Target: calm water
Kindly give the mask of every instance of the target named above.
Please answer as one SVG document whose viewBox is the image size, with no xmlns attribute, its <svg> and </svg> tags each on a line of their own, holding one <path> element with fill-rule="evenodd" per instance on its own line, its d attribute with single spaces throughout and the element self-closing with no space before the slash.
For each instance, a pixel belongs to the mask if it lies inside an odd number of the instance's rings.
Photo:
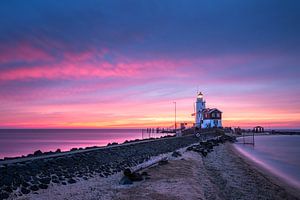
<svg viewBox="0 0 300 200">
<path fill-rule="evenodd" d="M 140 139 L 142 138 L 142 133 L 140 129 L 87 129 L 70 129 L 66 130 L 58 129 L 39 129 L 29 130 L 31 129 L 6 130 L 0 129 L 0 158 L 17 156 L 26 155 L 33 152 L 37 150 L 42 150 L 43 152 L 50 151 L 54 151 L 59 148 L 63 151 L 66 151 L 74 148 L 96 146 L 104 146 L 112 142 L 116 142 L 121 143 L 125 141 L 125 140 Z M 159 137 L 163 135 L 157 134 L 152 133 L 152 137 Z M 144 133 L 144 138 L 146 135 Z M 147 137 L 149 137 L 148 133 Z"/>
<path fill-rule="evenodd" d="M 255 146 L 249 145 L 239 144 L 235 144 L 235 147 L 243 154 L 275 175 L 281 178 L 300 189 L 300 136 L 288 136 L 279 135 L 275 136 L 255 136 Z M 240 137 L 237 141 L 241 142 L 244 140 Z"/>
</svg>

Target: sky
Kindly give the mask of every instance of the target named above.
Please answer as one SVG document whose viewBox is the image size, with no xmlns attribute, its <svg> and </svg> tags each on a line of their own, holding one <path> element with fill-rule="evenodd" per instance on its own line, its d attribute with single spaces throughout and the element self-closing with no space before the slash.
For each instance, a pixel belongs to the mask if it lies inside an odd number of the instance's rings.
<svg viewBox="0 0 300 200">
<path fill-rule="evenodd" d="M 217 108 L 223 112 L 223 126 L 241 127 L 248 128 L 259 125 L 269 128 L 300 128 L 300 0 L 254 0 L 250 1 L 230 0 L 191 0 L 187 1 L 175 0 L 37 0 L 1 0 L 0 8 L 0 128 L 95 128 L 170 127 L 174 122 L 174 106 L 176 101 L 178 122 L 193 122 L 193 104 L 196 99 L 197 91 L 202 91 L 208 107 Z"/>
</svg>

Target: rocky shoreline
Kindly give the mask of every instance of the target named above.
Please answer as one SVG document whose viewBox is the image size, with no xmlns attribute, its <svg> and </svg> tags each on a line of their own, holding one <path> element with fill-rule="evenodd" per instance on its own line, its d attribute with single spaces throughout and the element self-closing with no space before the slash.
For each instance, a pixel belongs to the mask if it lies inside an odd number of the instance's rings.
<svg viewBox="0 0 300 200">
<path fill-rule="evenodd" d="M 58 154 L 64 155 L 65 154 L 76 151 L 87 151 L 99 148 L 102 148 L 106 146 L 92 146 L 83 148 L 82 147 L 78 148 L 73 148 L 68 151 L 66 151 L 62 152 L 61 149 L 58 149 L 54 151 L 42 152 L 41 150 L 37 150 L 34 152 L 27 155 L 18 156 L 14 157 L 5 157 L 2 159 L 0 159 L 0 164 L 6 161 L 11 161 L 23 159 L 25 160 L 27 159 L 31 159 L 38 158 L 42 156 L 54 157 L 58 156 Z M 163 136 L 159 138 L 149 138 L 141 140 L 142 139 L 128 140 L 125 141 L 121 144 L 115 143 L 117 142 L 108 143 L 107 146 L 110 146 L 119 145 L 131 143 L 142 142 L 153 140 L 161 139 L 162 138 L 167 138 L 174 137 L 176 136 L 168 135 L 167 136 Z"/>
<path fill-rule="evenodd" d="M 4 164 L 0 165 L 0 199 L 5 199 L 12 196 L 20 196 L 32 193 L 36 193 L 42 189 L 47 189 L 50 184 L 66 185 L 75 183 L 80 180 L 86 180 L 95 176 L 106 177 L 149 160 L 151 156 L 156 156 L 164 153 L 171 152 L 199 141 L 199 138 L 192 136 L 183 136 L 185 137 L 163 139 L 136 143 L 129 144 L 125 145 L 111 146 L 108 148 L 92 150 L 92 151 L 77 153 L 56 157 L 36 159 L 9 164 Z"/>
</svg>

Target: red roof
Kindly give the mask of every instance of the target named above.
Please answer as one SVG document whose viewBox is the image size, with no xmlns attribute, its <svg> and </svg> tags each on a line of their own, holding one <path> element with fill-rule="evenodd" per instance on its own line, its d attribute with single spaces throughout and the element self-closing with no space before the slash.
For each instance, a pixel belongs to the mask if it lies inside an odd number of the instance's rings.
<svg viewBox="0 0 300 200">
<path fill-rule="evenodd" d="M 203 110 L 203 113 L 209 113 L 216 112 L 223 113 L 221 111 L 215 108 L 210 109 L 212 108 L 207 108 Z"/>
</svg>

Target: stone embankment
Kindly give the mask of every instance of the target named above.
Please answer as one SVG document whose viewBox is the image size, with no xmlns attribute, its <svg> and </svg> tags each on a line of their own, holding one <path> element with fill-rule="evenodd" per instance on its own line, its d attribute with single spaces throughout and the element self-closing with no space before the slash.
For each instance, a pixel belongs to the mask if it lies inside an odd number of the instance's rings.
<svg viewBox="0 0 300 200">
<path fill-rule="evenodd" d="M 0 200 L 8 198 L 9 196 L 13 197 L 25 195 L 31 193 L 36 193 L 41 189 L 47 189 L 49 185 L 53 184 L 62 185 L 71 184 L 97 176 L 106 177 L 113 174 L 135 166 L 149 160 L 151 157 L 166 153 L 173 152 L 172 156 L 180 156 L 176 150 L 187 146 L 187 151 L 195 151 L 205 156 L 217 145 L 226 141 L 234 141 L 234 139 L 226 135 L 212 134 L 208 135 L 201 135 L 201 137 L 197 137 L 193 135 L 153 140 L 122 145 L 110 146 L 109 148 L 97 149 L 86 152 L 80 152 L 56 157 L 44 158 L 23 161 L 0 165 Z"/>
<path fill-rule="evenodd" d="M 62 156 L 28 160 L 21 162 L 16 162 L 9 164 L 4 164 L 0 165 L 0 199 L 5 199 L 12 195 L 16 195 L 20 196 L 26 194 L 36 192 L 41 189 L 47 189 L 50 184 L 61 184 L 63 185 L 75 183 L 80 180 L 86 180 L 92 177 L 98 176 L 105 177 L 121 171 L 127 168 L 133 167 L 150 159 L 150 157 L 174 151 L 177 149 L 185 147 L 199 141 L 198 137 L 192 136 L 185 136 L 183 137 L 177 137 L 135 143 L 123 145 L 113 146 L 108 148 L 98 149 L 86 152 L 80 152 Z"/>
</svg>

